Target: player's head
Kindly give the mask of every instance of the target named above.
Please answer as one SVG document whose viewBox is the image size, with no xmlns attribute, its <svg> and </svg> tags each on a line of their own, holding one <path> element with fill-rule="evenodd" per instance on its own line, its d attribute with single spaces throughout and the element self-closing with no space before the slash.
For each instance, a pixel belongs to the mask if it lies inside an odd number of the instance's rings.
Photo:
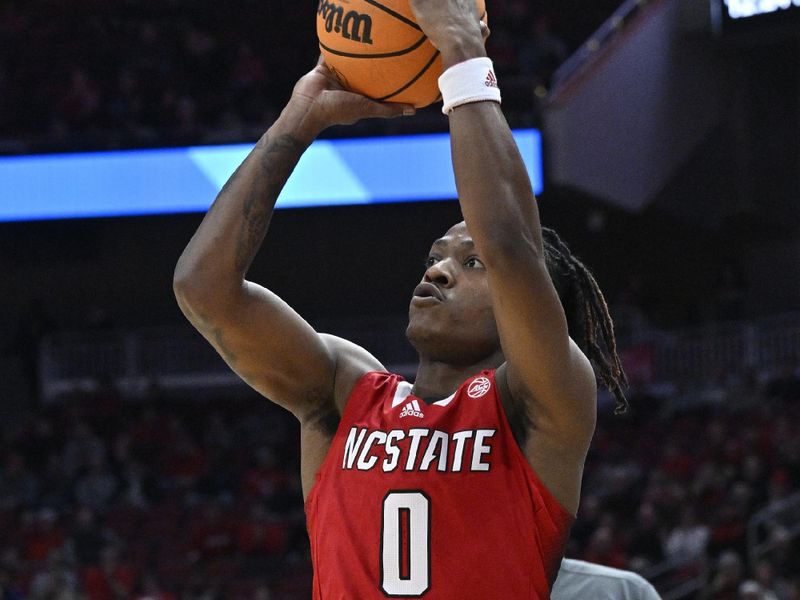
<svg viewBox="0 0 800 600">
<path fill-rule="evenodd" d="M 490 360 L 494 354 L 502 358 L 499 338 L 492 308 L 486 271 L 464 223 L 453 226 L 441 239 L 435 241 L 426 262 L 426 270 L 411 302 L 408 338 L 420 354 L 445 363 L 465 366 Z M 613 326 L 604 297 L 592 274 L 571 252 L 555 231 L 543 227 L 542 232 L 547 268 L 565 311 L 570 335 L 589 358 L 598 376 L 615 396 L 618 412 L 626 410 L 627 404 L 623 390 L 627 382 L 617 354 Z M 440 299 L 424 297 L 430 294 L 440 295 Z"/>
<path fill-rule="evenodd" d="M 434 242 L 425 260 L 425 270 L 420 284 L 414 291 L 409 310 L 408 338 L 420 354 L 431 360 L 459 366 L 467 366 L 483 363 L 494 356 L 502 362 L 499 339 L 489 292 L 487 274 L 464 222 L 449 228 L 446 234 Z"/>
</svg>

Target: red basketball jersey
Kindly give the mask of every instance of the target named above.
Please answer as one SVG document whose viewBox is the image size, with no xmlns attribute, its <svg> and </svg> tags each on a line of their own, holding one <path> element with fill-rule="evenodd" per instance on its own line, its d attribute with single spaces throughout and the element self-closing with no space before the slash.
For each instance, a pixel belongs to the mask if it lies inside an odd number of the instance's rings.
<svg viewBox="0 0 800 600">
<path fill-rule="evenodd" d="M 424 598 L 428 600 L 545 600 L 557 572 L 573 517 L 560 506 L 535 475 L 513 437 L 496 388 L 493 371 L 486 371 L 465 381 L 452 396 L 428 406 L 411 392 L 412 386 L 397 375 L 373 372 L 361 377 L 348 400 L 341 422 L 305 505 L 314 571 L 314 600 L 363 600 L 386 598 Z"/>
</svg>

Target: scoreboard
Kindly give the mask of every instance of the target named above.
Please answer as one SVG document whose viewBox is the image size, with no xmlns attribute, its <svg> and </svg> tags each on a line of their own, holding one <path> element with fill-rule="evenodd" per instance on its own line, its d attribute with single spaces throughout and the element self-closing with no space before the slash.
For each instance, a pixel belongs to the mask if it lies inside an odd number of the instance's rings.
<svg viewBox="0 0 800 600">
<path fill-rule="evenodd" d="M 724 0 L 727 10 L 728 16 L 732 19 L 737 19 L 755 17 L 781 11 L 788 11 L 800 7 L 800 0 Z"/>
<path fill-rule="evenodd" d="M 719 34 L 734 34 L 738 32 L 763 33 L 771 33 L 779 30 L 785 33 L 800 35 L 800 0 L 711 0 L 711 9 L 715 31 Z"/>
</svg>

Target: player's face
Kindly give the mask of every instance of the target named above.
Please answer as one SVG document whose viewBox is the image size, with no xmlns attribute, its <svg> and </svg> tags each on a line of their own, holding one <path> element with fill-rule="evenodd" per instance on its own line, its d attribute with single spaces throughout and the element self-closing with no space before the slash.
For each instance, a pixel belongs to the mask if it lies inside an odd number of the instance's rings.
<svg viewBox="0 0 800 600">
<path fill-rule="evenodd" d="M 499 338 L 490 298 L 487 273 L 464 222 L 452 227 L 441 239 L 435 241 L 425 262 L 426 269 L 421 282 L 414 291 L 409 310 L 408 338 L 421 355 L 433 360 L 464 366 L 475 364 L 496 352 L 499 347 Z"/>
</svg>

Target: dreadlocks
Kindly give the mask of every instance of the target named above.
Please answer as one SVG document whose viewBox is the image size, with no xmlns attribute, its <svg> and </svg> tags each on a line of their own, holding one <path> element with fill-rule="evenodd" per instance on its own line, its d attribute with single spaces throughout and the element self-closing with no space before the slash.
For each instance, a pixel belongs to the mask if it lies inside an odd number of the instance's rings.
<svg viewBox="0 0 800 600">
<path fill-rule="evenodd" d="M 616 399 L 615 415 L 625 413 L 629 407 L 623 388 L 629 384 L 617 353 L 613 324 L 605 299 L 596 281 L 586 266 L 573 255 L 567 246 L 553 230 L 542 227 L 542 234 L 547 268 L 565 311 L 569 333 L 589 359 L 599 378 Z"/>
</svg>

